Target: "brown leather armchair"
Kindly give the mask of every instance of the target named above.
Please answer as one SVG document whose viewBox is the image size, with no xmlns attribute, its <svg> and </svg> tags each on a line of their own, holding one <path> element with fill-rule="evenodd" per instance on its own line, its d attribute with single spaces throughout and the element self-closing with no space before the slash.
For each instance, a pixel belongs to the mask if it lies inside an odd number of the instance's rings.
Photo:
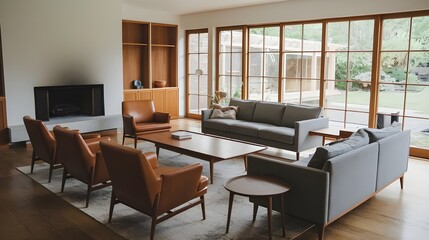
<svg viewBox="0 0 429 240">
<path fill-rule="evenodd" d="M 64 169 L 62 181 L 61 192 L 63 192 L 65 184 L 67 178 L 75 178 L 87 184 L 87 189 L 86 206 L 88 208 L 90 192 L 111 185 L 110 177 L 107 170 L 104 160 L 100 151 L 100 146 L 99 141 L 85 142 L 79 132 L 75 130 L 70 130 L 56 125 L 53 130 L 57 141 L 56 154 L 56 161 L 63 162 L 64 164 Z M 98 140 L 110 140 L 110 137 L 103 137 Z"/>
<path fill-rule="evenodd" d="M 114 205 L 118 203 L 122 203 L 152 217 L 151 231 L 151 235 L 150 239 L 153 239 L 156 225 L 161 222 L 170 218 L 196 205 L 201 204 L 203 219 L 205 219 L 205 213 L 204 196 L 207 192 L 208 178 L 201 175 L 202 171 L 202 164 L 195 164 L 180 168 L 170 167 L 159 167 L 157 164 L 157 158 L 156 154 L 152 152 L 146 153 L 108 141 L 101 141 L 100 146 L 110 175 L 112 179 L 113 188 L 109 216 L 109 223 L 111 221 Z M 187 203 L 196 198 L 200 199 L 189 204 Z"/>
<path fill-rule="evenodd" d="M 31 118 L 30 116 L 24 116 L 23 121 L 30 139 L 33 149 L 31 168 L 31 173 L 33 173 L 34 165 L 36 161 L 41 160 L 46 162 L 50 164 L 49 175 L 49 182 L 51 182 L 52 174 L 54 169 L 62 168 L 62 162 L 58 161 L 55 156 L 56 141 L 54 137 L 43 122 L 43 121 Z M 95 133 L 91 133 L 87 134 L 82 135 L 86 142 L 98 141 L 97 140 L 101 136 Z"/>
<path fill-rule="evenodd" d="M 171 115 L 167 113 L 156 112 L 154 104 L 152 100 L 139 100 L 135 101 L 126 101 L 122 102 L 123 131 L 123 138 L 122 145 L 123 145 L 126 137 L 134 138 L 134 146 L 136 149 L 137 145 L 138 135 L 149 133 L 168 131 L 171 129 L 170 121 Z"/>
</svg>

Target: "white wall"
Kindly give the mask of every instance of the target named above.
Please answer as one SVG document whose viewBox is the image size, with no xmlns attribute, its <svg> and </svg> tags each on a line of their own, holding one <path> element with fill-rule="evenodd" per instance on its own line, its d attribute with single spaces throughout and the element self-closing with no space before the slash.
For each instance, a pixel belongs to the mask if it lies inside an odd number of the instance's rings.
<svg viewBox="0 0 429 240">
<path fill-rule="evenodd" d="M 35 116 L 33 87 L 37 86 L 83 84 L 104 84 L 105 98 L 105 111 L 106 115 L 120 114 L 122 97 L 122 74 L 121 19 L 121 0 L 116 0 L 0 0 L 0 21 L 2 32 L 3 53 L 8 126 L 22 125 L 22 117 L 26 115 Z"/>
</svg>

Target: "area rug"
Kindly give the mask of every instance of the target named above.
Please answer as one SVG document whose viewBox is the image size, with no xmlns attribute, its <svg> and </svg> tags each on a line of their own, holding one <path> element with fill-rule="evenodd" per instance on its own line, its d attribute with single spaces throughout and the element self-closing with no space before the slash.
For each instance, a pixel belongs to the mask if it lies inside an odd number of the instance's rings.
<svg viewBox="0 0 429 240">
<path fill-rule="evenodd" d="M 268 239 L 267 216 L 266 208 L 260 208 L 255 222 L 252 221 L 253 204 L 249 202 L 248 198 L 240 196 L 235 196 L 233 206 L 229 233 L 225 234 L 229 193 L 222 185 L 232 177 L 245 174 L 243 159 L 232 159 L 214 164 L 214 184 L 210 184 L 206 196 L 206 220 L 202 220 L 201 208 L 196 206 L 156 226 L 155 239 Z M 45 163 L 39 163 L 35 165 L 33 174 L 30 174 L 30 166 L 16 168 L 46 188 L 95 219 L 102 223 L 126 239 L 149 239 L 151 218 L 126 206 L 120 204 L 116 204 L 111 224 L 107 222 L 111 195 L 111 186 L 91 193 L 89 207 L 85 209 L 86 185 L 74 179 L 67 179 L 64 193 L 60 192 L 61 186 L 62 170 L 54 170 L 52 181 L 48 184 L 48 173 L 49 165 Z M 312 227 L 312 224 L 292 216 L 286 215 L 286 238 L 282 238 L 280 213 L 273 211 L 273 239 L 293 239 Z M 209 166 L 208 162 L 203 161 L 173 152 L 161 149 L 159 161 L 159 165 L 182 166 L 200 162 L 203 166 L 203 175 L 209 176 Z M 154 145 L 147 142 L 139 143 L 138 148 L 146 152 L 155 150 Z"/>
</svg>

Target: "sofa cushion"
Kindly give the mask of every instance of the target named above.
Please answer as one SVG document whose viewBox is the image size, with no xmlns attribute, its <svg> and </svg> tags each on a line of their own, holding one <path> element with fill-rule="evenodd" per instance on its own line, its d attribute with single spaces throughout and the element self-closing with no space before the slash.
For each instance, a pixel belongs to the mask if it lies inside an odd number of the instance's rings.
<svg viewBox="0 0 429 240">
<path fill-rule="evenodd" d="M 237 106 L 238 108 L 237 119 L 239 120 L 252 121 L 253 116 L 256 103 L 256 101 L 246 100 L 239 99 L 235 98 L 232 98 L 230 101 L 229 106 Z"/>
<path fill-rule="evenodd" d="M 398 122 L 393 122 L 391 126 L 384 128 L 380 129 L 376 129 L 366 128 L 365 130 L 368 134 L 370 139 L 370 143 L 375 142 L 379 140 L 392 135 L 401 131 L 401 124 Z"/>
<path fill-rule="evenodd" d="M 272 127 L 273 126 L 269 124 L 252 122 L 238 121 L 240 122 L 233 123 L 230 128 L 230 131 L 233 133 L 249 136 L 254 137 L 258 137 L 258 134 L 261 129 Z"/>
<path fill-rule="evenodd" d="M 285 105 L 280 103 L 262 102 L 257 102 L 255 108 L 253 116 L 253 121 L 255 122 L 259 122 L 271 124 L 278 126 L 282 125 L 281 124 L 285 108 Z"/>
<path fill-rule="evenodd" d="M 301 105 L 291 104 L 287 104 L 285 110 L 282 120 L 282 126 L 284 126 L 294 128 L 295 126 L 295 122 L 305 120 L 318 118 L 320 115 L 322 109 L 319 107 Z"/>
<path fill-rule="evenodd" d="M 268 127 L 270 128 L 265 128 L 260 130 L 259 132 L 259 136 L 260 138 L 268 140 L 281 142 L 287 144 L 293 144 L 294 142 L 295 129 L 291 128 L 283 127 Z"/>
<path fill-rule="evenodd" d="M 325 146 L 316 148 L 316 151 L 308 163 L 308 167 L 318 168 L 322 170 L 325 164 L 328 159 L 332 158 L 344 153 L 348 152 L 366 145 L 369 143 L 369 138 L 367 134 L 364 129 L 360 129 L 349 138 L 344 140 L 334 142 Z"/>
<path fill-rule="evenodd" d="M 226 119 L 209 119 L 204 121 L 204 127 L 210 129 L 218 130 L 221 131 L 228 132 L 230 131 L 230 127 L 231 125 L 240 120 Z"/>
</svg>

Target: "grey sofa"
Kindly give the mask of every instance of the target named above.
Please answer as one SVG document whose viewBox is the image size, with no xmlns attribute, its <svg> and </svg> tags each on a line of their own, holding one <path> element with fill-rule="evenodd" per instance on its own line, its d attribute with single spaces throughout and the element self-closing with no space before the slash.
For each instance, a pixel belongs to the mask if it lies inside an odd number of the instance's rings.
<svg viewBox="0 0 429 240">
<path fill-rule="evenodd" d="M 236 99 L 232 98 L 229 104 L 231 106 L 238 106 L 238 111 L 236 119 L 210 119 L 213 110 L 202 110 L 202 132 L 241 140 L 292 151 L 296 152 L 297 160 L 299 159 L 299 153 L 301 152 L 321 145 L 322 139 L 320 136 L 309 136 L 309 131 L 320 129 L 328 127 L 329 119 L 320 117 L 321 113 L 321 108 L 301 105 L 287 104 L 256 101 Z"/>
<path fill-rule="evenodd" d="M 321 169 L 305 166 L 310 163 L 314 156 L 294 163 L 290 163 L 254 155 L 248 156 L 248 174 L 260 174 L 278 177 L 291 185 L 292 189 L 285 196 L 285 211 L 290 214 L 312 222 L 318 227 L 319 239 L 323 239 L 325 227 L 351 210 L 373 196 L 394 181 L 400 179 L 401 190 L 403 186 L 403 178 L 408 166 L 410 138 L 410 130 L 395 133 L 381 139 L 373 139 L 370 134 L 370 142 L 353 150 L 345 150 L 341 154 L 326 160 Z M 264 202 L 252 198 L 249 200 L 258 205 L 266 206 Z M 279 200 L 274 198 L 273 209 L 280 209 Z"/>
</svg>

